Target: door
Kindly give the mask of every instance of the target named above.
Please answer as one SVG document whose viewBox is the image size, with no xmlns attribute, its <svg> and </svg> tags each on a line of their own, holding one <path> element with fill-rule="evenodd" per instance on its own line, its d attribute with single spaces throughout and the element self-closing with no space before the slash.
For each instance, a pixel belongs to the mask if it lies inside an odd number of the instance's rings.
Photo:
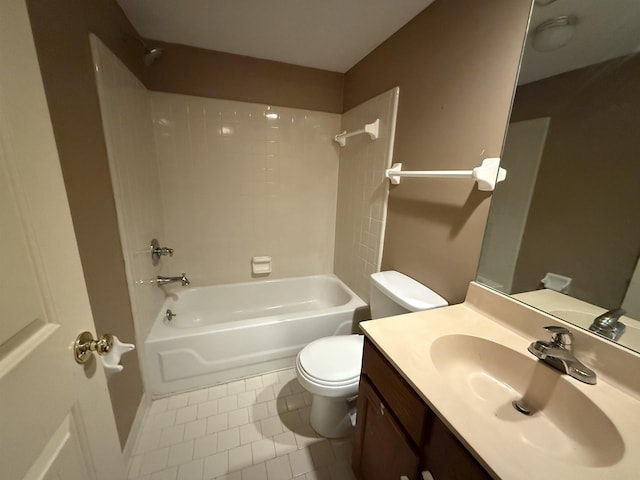
<svg viewBox="0 0 640 480">
<path fill-rule="evenodd" d="M 94 359 L 84 366 L 75 363 L 72 353 L 72 345 L 78 333 L 88 330 L 95 333 L 78 253 L 26 8 L 25 0 L 1 0 L 0 5 L 0 395 L 0 477 L 7 479 L 119 480 L 124 478 L 124 467 L 102 366 Z"/>
</svg>

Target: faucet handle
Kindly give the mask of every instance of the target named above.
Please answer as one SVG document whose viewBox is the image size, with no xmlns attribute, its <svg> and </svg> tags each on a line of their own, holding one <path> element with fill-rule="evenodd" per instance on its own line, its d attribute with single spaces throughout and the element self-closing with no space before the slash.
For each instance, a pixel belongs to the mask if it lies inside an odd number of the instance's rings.
<svg viewBox="0 0 640 480">
<path fill-rule="evenodd" d="M 552 337 L 551 342 L 554 347 L 563 348 L 568 350 L 572 350 L 573 338 L 573 333 L 565 327 L 557 326 L 545 326 L 544 328 L 548 331 L 552 333 Z"/>
</svg>

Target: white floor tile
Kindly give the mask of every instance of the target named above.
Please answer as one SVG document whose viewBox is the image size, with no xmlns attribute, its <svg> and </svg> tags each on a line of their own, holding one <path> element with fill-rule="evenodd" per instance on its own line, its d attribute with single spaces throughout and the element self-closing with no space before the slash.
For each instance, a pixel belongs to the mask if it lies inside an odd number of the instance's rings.
<svg viewBox="0 0 640 480">
<path fill-rule="evenodd" d="M 311 472 L 314 468 L 314 466 L 310 451 L 307 449 L 301 449 L 291 453 L 288 455 L 292 471 L 294 477 Z"/>
<path fill-rule="evenodd" d="M 153 473 L 151 476 L 151 480 L 176 480 L 178 467 L 176 466 L 157 472 Z"/>
<path fill-rule="evenodd" d="M 193 458 L 194 446 L 194 440 L 189 441 L 180 443 L 171 447 L 170 446 L 167 465 L 169 466 L 178 465 L 190 462 Z"/>
<path fill-rule="evenodd" d="M 336 460 L 330 442 L 326 439 L 308 446 L 311 453 L 314 464 L 316 467 L 320 467 L 328 465 Z"/>
<path fill-rule="evenodd" d="M 211 399 L 216 399 L 224 397 L 228 395 L 227 392 L 227 385 L 225 384 L 220 384 L 222 385 L 217 385 L 209 388 L 208 391 L 208 398 Z"/>
<path fill-rule="evenodd" d="M 162 448 L 145 454 L 142 459 L 140 470 L 140 475 L 146 475 L 164 469 L 167 465 L 168 456 L 169 450 L 168 448 Z"/>
<path fill-rule="evenodd" d="M 337 460 L 346 461 L 350 461 L 352 453 L 352 442 L 351 438 L 347 438 L 343 439 L 331 439 L 330 442 L 335 456 Z"/>
<path fill-rule="evenodd" d="M 278 416 L 274 416 L 260 421 L 260 426 L 262 433 L 263 437 L 271 437 L 278 434 L 283 432 L 283 428 L 281 420 Z"/>
<path fill-rule="evenodd" d="M 257 376 L 251 378 L 245 379 L 245 386 L 247 391 L 253 390 L 257 390 L 263 388 L 263 384 L 261 376 Z"/>
<path fill-rule="evenodd" d="M 228 474 L 222 476 L 216 477 L 216 479 L 214 480 L 242 480 L 242 475 L 241 471 L 235 471 L 237 472 L 232 472 Z"/>
<path fill-rule="evenodd" d="M 314 470 L 305 475 L 305 480 L 332 480 L 330 472 L 327 467 L 322 467 L 319 469 Z"/>
<path fill-rule="evenodd" d="M 349 461 L 340 461 L 333 463 L 328 466 L 331 476 L 331 480 L 355 480 L 355 476 L 352 469 L 350 458 Z"/>
<path fill-rule="evenodd" d="M 160 440 L 160 436 L 157 430 L 153 431 L 141 433 L 140 437 L 137 439 L 137 443 L 134 451 L 137 454 L 143 454 L 149 452 L 158 448 Z"/>
<path fill-rule="evenodd" d="M 228 412 L 228 424 L 229 428 L 235 427 L 247 424 L 249 423 L 249 408 L 239 408 L 239 409 Z"/>
<path fill-rule="evenodd" d="M 250 423 L 239 427 L 240 435 L 240 442 L 242 445 L 249 444 L 262 439 L 262 435 L 259 424 Z"/>
<path fill-rule="evenodd" d="M 264 439 L 251 444 L 254 463 L 258 463 L 275 457 L 275 449 L 274 442 L 270 439 Z"/>
<path fill-rule="evenodd" d="M 189 393 L 188 405 L 196 405 L 204 402 L 208 400 L 208 389 L 201 389 Z"/>
<path fill-rule="evenodd" d="M 281 383 L 272 386 L 274 392 L 277 397 L 284 397 L 293 394 L 293 393 L 289 384 L 285 383 Z"/>
<path fill-rule="evenodd" d="M 194 446 L 194 451 L 193 455 L 194 459 L 205 457 L 213 454 L 217 453 L 217 434 L 213 434 L 195 439 Z"/>
<path fill-rule="evenodd" d="M 225 430 L 218 433 L 218 451 L 220 452 L 234 448 L 240 446 L 240 436 L 239 429 L 240 428 L 236 427 L 231 429 Z"/>
<path fill-rule="evenodd" d="M 213 479 L 220 476 L 227 474 L 229 472 L 228 463 L 228 452 L 223 452 L 204 458 L 204 479 L 206 480 Z"/>
<path fill-rule="evenodd" d="M 218 400 L 208 400 L 208 401 L 198 404 L 197 411 L 197 419 L 205 418 L 209 417 L 218 413 Z"/>
<path fill-rule="evenodd" d="M 294 369 L 289 369 L 160 399 L 153 402 L 142 426 L 142 433 L 136 443 L 128 474 L 129 480 L 269 480 L 355 480 L 351 468 L 352 438 L 327 440 L 318 436 L 309 425 L 310 395 L 297 383 Z"/>
<path fill-rule="evenodd" d="M 190 422 L 196 420 L 197 417 L 198 407 L 197 405 L 193 405 L 189 406 L 183 407 L 177 410 L 175 423 L 180 424 Z"/>
<path fill-rule="evenodd" d="M 162 429 L 160 436 L 160 447 L 165 447 L 177 444 L 184 440 L 184 425 L 180 424 Z"/>
<path fill-rule="evenodd" d="M 227 384 L 227 389 L 228 395 L 237 394 L 243 392 L 245 392 L 246 388 L 244 380 L 241 380 L 237 381 L 231 382 Z"/>
<path fill-rule="evenodd" d="M 296 410 L 302 408 L 306 406 L 302 393 L 296 393 L 289 396 L 285 397 L 286 404 L 289 411 Z"/>
<path fill-rule="evenodd" d="M 228 429 L 228 413 L 223 413 L 209 417 L 208 416 L 207 423 L 207 432 L 208 434 L 217 432 L 222 431 Z"/>
<path fill-rule="evenodd" d="M 207 419 L 202 419 L 187 423 L 185 426 L 184 441 L 204 436 L 206 435 L 207 425 Z"/>
<path fill-rule="evenodd" d="M 182 407 L 187 406 L 189 394 L 187 393 L 184 393 L 175 395 L 169 397 L 167 409 L 177 409 Z"/>
<path fill-rule="evenodd" d="M 218 399 L 218 412 L 222 413 L 237 409 L 238 407 L 238 400 L 237 395 L 229 395 L 229 396 Z"/>
<path fill-rule="evenodd" d="M 271 372 L 273 373 L 269 373 L 262 375 L 262 381 L 264 386 L 274 385 L 275 384 L 280 383 L 279 377 L 277 372 Z"/>
<path fill-rule="evenodd" d="M 276 396 L 273 386 L 266 386 L 256 391 L 256 403 L 266 402 L 271 400 L 275 400 Z"/>
<path fill-rule="evenodd" d="M 152 418 L 151 423 L 151 430 L 161 429 L 169 426 L 173 426 L 175 422 L 176 414 L 176 410 L 167 410 L 167 411 L 157 414 Z"/>
<path fill-rule="evenodd" d="M 269 413 L 268 408 L 266 403 L 259 403 L 252 406 L 249 410 L 249 418 L 251 422 L 255 422 L 268 417 Z"/>
<path fill-rule="evenodd" d="M 177 480 L 203 480 L 203 467 L 204 463 L 203 459 L 198 459 L 188 463 L 180 465 L 178 468 Z"/>
<path fill-rule="evenodd" d="M 287 383 L 292 380 L 296 379 L 296 374 L 294 369 L 285 369 L 287 370 L 282 370 L 278 372 L 278 376 L 280 383 Z"/>
<path fill-rule="evenodd" d="M 216 477 L 216 480 L 242 480 L 242 473 L 239 471 L 235 472 L 233 472 L 222 476 Z"/>
<path fill-rule="evenodd" d="M 297 393 L 302 393 L 307 392 L 297 380 L 295 380 L 290 383 L 290 385 L 291 389 L 294 394 Z"/>
<path fill-rule="evenodd" d="M 237 403 L 238 407 L 245 407 L 253 405 L 257 403 L 257 397 L 255 391 L 251 390 L 246 392 L 238 393 L 237 398 Z"/>
<path fill-rule="evenodd" d="M 292 473 L 290 465 L 288 456 L 284 456 L 268 460 L 266 463 L 267 474 L 268 480 L 287 480 L 292 478 Z"/>
<path fill-rule="evenodd" d="M 132 458 L 131 461 L 129 468 L 128 475 L 128 479 L 133 479 L 139 476 L 142 460 L 143 457 L 141 455 L 137 455 Z"/>
<path fill-rule="evenodd" d="M 302 423 L 298 411 L 293 411 L 289 412 L 283 413 L 279 415 L 284 431 L 293 431 L 291 432 L 299 431 L 302 427 Z"/>
<path fill-rule="evenodd" d="M 167 409 L 169 398 L 167 397 L 168 398 L 164 398 L 152 401 L 149 411 L 149 415 L 153 415 L 166 411 Z"/>
<path fill-rule="evenodd" d="M 247 469 L 242 470 L 242 480 L 267 480 L 266 464 L 263 462 L 258 464 L 251 467 L 245 468 Z"/>
<path fill-rule="evenodd" d="M 273 437 L 275 448 L 276 456 L 280 456 L 297 450 L 298 448 L 296 441 L 295 436 L 292 432 L 285 432 Z"/>
<path fill-rule="evenodd" d="M 278 410 L 277 400 L 271 400 L 266 402 L 267 407 L 269 416 L 275 416 L 279 414 L 280 413 Z M 286 413 L 286 402 L 285 405 L 285 410 L 284 410 Z M 284 399 L 281 400 L 284 402 Z"/>
<path fill-rule="evenodd" d="M 229 471 L 233 471 L 240 470 L 249 466 L 253 465 L 251 445 L 244 445 L 232 449 L 228 451 L 229 459 Z"/>
</svg>

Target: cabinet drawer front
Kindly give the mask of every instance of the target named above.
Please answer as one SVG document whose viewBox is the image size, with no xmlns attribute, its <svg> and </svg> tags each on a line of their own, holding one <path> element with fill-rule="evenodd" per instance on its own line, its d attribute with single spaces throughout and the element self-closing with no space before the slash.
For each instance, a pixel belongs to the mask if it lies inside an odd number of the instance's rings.
<svg viewBox="0 0 640 480">
<path fill-rule="evenodd" d="M 381 395 L 388 406 L 392 410 L 404 429 L 416 445 L 422 445 L 425 427 L 430 413 L 424 402 L 413 389 L 399 374 L 396 370 L 367 338 L 365 342 L 362 373 L 367 375 Z"/>
</svg>

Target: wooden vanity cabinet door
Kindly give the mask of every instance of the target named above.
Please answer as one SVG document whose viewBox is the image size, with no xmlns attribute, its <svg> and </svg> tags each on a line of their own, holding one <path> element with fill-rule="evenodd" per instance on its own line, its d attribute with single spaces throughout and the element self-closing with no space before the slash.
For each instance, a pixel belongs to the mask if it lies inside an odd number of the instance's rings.
<svg viewBox="0 0 640 480">
<path fill-rule="evenodd" d="M 423 459 L 421 470 L 428 470 L 435 480 L 491 480 L 492 478 L 482 466 L 446 426 L 438 419 L 434 419 L 428 444 L 423 448 Z"/>
<path fill-rule="evenodd" d="M 360 480 L 399 480 L 404 477 L 409 480 L 416 480 L 418 474 L 419 456 L 387 406 L 372 387 L 367 378 L 363 376 L 360 383 L 357 411 L 357 421 L 352 464 L 355 475 Z"/>
</svg>

